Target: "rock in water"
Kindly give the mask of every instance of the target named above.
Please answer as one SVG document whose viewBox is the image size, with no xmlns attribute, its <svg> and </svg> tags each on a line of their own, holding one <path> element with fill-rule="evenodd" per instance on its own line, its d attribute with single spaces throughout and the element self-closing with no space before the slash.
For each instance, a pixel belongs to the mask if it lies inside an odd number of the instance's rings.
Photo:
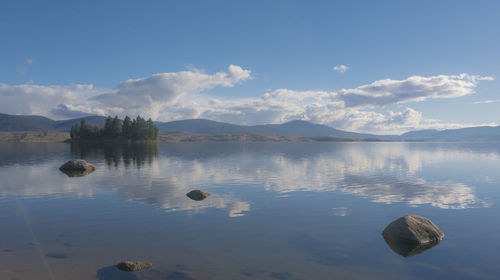
<svg viewBox="0 0 500 280">
<path fill-rule="evenodd" d="M 70 177 L 74 177 L 83 176 L 95 171 L 96 167 L 93 165 L 89 163 L 84 160 L 78 159 L 74 160 L 71 160 L 62 165 L 59 169 Z"/>
<path fill-rule="evenodd" d="M 117 268 L 123 271 L 134 272 L 141 270 L 150 268 L 154 266 L 155 265 L 151 263 L 139 262 L 129 261 L 125 261 L 116 265 Z"/>
<path fill-rule="evenodd" d="M 186 196 L 187 196 L 193 200 L 199 201 L 203 200 L 209 196 L 210 196 L 210 193 L 200 190 L 193 190 L 186 194 Z"/>
<path fill-rule="evenodd" d="M 433 222 L 426 218 L 415 215 L 407 215 L 390 223 L 384 230 L 382 234 L 385 240 L 391 248 L 397 253 L 405 257 L 411 257 L 437 245 L 441 241 L 444 236 L 442 232 Z"/>
<path fill-rule="evenodd" d="M 423 244 L 435 242 L 439 242 L 444 236 L 444 235 L 441 231 L 433 222 L 426 218 L 420 216 L 414 215 L 407 215 L 396 220 L 391 223 L 385 228 L 383 232 L 383 236 L 395 240 L 400 240 L 409 243 Z"/>
<path fill-rule="evenodd" d="M 439 242 L 430 243 L 422 244 L 416 244 L 400 242 L 388 239 L 385 239 L 385 240 L 391 249 L 396 253 L 406 258 L 411 257 L 412 257 L 425 251 L 437 245 Z"/>
<path fill-rule="evenodd" d="M 67 162 L 60 167 L 60 170 L 83 171 L 92 170 L 95 170 L 95 166 L 89 163 L 84 160 L 78 159 L 74 159 L 76 160 L 71 160 Z"/>
</svg>

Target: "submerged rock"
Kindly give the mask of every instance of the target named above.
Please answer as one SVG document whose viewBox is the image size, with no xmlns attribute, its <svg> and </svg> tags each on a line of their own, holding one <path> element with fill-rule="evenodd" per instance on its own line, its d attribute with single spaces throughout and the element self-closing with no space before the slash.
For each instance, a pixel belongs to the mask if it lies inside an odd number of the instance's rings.
<svg viewBox="0 0 500 280">
<path fill-rule="evenodd" d="M 133 272 L 141 270 L 150 268 L 154 266 L 155 265 L 151 263 L 139 262 L 129 261 L 125 261 L 116 265 L 117 268 L 123 271 Z"/>
<path fill-rule="evenodd" d="M 429 219 L 415 215 L 407 215 L 390 223 L 384 230 L 382 234 L 385 240 L 392 250 L 405 257 L 411 257 L 435 246 L 441 241 L 444 236 L 443 232 L 431 221 Z"/>
<path fill-rule="evenodd" d="M 84 160 L 78 159 L 74 160 L 71 160 L 62 165 L 59 169 L 70 177 L 75 177 L 84 176 L 94 171 L 95 171 L 96 167 L 93 165 L 89 163 Z"/>
<path fill-rule="evenodd" d="M 211 195 L 210 193 L 200 190 L 193 190 L 186 194 L 190 199 L 198 201 L 204 200 L 206 198 Z"/>
</svg>

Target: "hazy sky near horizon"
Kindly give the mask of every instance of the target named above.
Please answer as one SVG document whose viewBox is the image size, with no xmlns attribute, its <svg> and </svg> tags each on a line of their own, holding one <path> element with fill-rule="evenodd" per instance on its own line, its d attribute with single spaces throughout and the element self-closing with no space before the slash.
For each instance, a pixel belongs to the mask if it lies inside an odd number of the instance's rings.
<svg viewBox="0 0 500 280">
<path fill-rule="evenodd" d="M 7 1 L 0 2 L 0 113 L 41 115 L 57 119 L 65 119 L 93 114 L 140 115 L 163 121 L 192 118 L 203 118 L 241 124 L 279 123 L 299 119 L 325 124 L 345 130 L 375 133 L 401 133 L 409 130 L 433 128 L 439 129 L 500 123 L 500 1 L 180 1 Z"/>
</svg>

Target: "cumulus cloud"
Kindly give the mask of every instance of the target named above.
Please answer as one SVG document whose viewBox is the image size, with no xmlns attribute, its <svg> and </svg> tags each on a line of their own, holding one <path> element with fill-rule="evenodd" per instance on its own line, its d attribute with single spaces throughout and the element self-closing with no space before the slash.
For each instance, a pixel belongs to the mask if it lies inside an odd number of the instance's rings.
<svg viewBox="0 0 500 280">
<path fill-rule="evenodd" d="M 240 98 L 214 98 L 204 91 L 218 87 L 233 87 L 252 78 L 251 71 L 235 65 L 230 65 L 226 71 L 209 74 L 193 68 L 188 71 L 155 74 L 149 77 L 127 80 L 119 84 L 113 89 L 98 89 L 91 85 L 45 86 L 28 84 L 22 85 L 14 85 L 0 84 L 0 96 L 3 101 L 0 105 L 0 112 L 15 114 L 38 114 L 58 118 L 81 116 L 88 114 L 109 115 L 140 115 L 161 121 L 167 121 L 191 118 L 203 118 L 240 124 L 280 123 L 299 119 L 328 125 L 345 130 L 384 134 L 396 134 L 415 129 L 435 128 L 440 129 L 465 127 L 484 124 L 462 124 L 446 123 L 426 118 L 419 112 L 409 107 L 396 111 L 382 111 L 385 106 L 423 101 L 439 98 L 455 98 L 472 94 L 479 82 L 493 78 L 467 74 L 453 75 L 440 75 L 427 77 L 412 76 L 402 80 L 386 79 L 349 89 L 341 89 L 337 91 L 319 91 L 315 90 L 297 91 L 289 89 L 279 89 L 265 92 L 254 97 Z"/>
<path fill-rule="evenodd" d="M 95 114 L 104 114 L 105 110 L 91 106 L 87 99 L 102 92 L 90 84 L 77 84 L 66 86 L 54 85 L 46 86 L 30 84 L 16 85 L 11 85 L 0 83 L 0 112 L 10 114 L 30 114 L 54 117 L 52 110 L 57 108 L 58 104 L 71 104 L 72 107 L 81 107 L 85 112 Z"/>
<path fill-rule="evenodd" d="M 256 98 L 222 100 L 197 98 L 196 110 L 191 111 L 191 118 L 205 118 L 236 123 L 248 124 L 263 123 L 279 123 L 299 119 L 330 125 L 334 127 L 353 131 L 386 134 L 396 134 L 415 129 L 434 128 L 438 129 L 457 128 L 477 125 L 479 124 L 465 124 L 445 123 L 435 120 L 424 118 L 420 112 L 408 107 L 398 112 L 391 111 L 377 112 L 369 109 L 397 104 L 422 101 L 435 98 L 452 98 L 474 93 L 474 89 L 481 80 L 491 80 L 491 77 L 484 77 L 462 74 L 463 75 L 426 77 L 414 76 L 404 80 L 384 80 L 352 89 L 343 89 L 337 92 L 321 91 L 295 91 L 287 89 L 280 89 L 266 93 Z M 190 106 L 191 99 L 180 99 L 178 103 L 184 109 Z"/>
<path fill-rule="evenodd" d="M 214 74 L 206 74 L 199 71 L 184 71 L 180 72 L 155 74 L 150 77 L 128 80 L 119 84 L 115 89 L 100 89 L 91 84 L 76 84 L 67 86 L 55 85 L 46 86 L 29 84 L 17 85 L 11 85 L 0 83 L 0 112 L 11 114 L 31 114 L 42 115 L 55 118 L 65 118 L 90 114 L 103 115 L 107 114 L 118 115 L 128 114 L 135 115 L 141 114 L 156 119 L 160 118 L 159 113 L 163 110 L 167 111 L 167 107 L 174 106 L 179 97 L 186 95 L 192 95 L 218 86 L 225 87 L 232 87 L 245 80 L 251 79 L 251 72 L 235 65 L 230 65 L 227 72 L 218 72 Z"/>
<path fill-rule="evenodd" d="M 345 73 L 349 68 L 348 66 L 344 65 L 337 65 L 333 67 L 333 71 L 334 70 L 340 73 Z"/>
<path fill-rule="evenodd" d="M 472 94 L 479 81 L 488 80 L 493 80 L 493 77 L 483 77 L 475 75 L 463 74 L 458 75 L 441 75 L 429 77 L 416 76 L 412 76 L 404 80 L 397 80 L 387 79 L 376 81 L 370 84 L 361 86 L 353 89 L 343 89 L 339 91 L 339 96 L 345 103 L 345 107 L 374 106 L 383 106 L 400 103 L 424 101 L 431 98 L 453 98 Z"/>
<path fill-rule="evenodd" d="M 180 97 L 187 95 L 196 93 L 216 87 L 232 87 L 241 82 L 251 78 L 251 71 L 247 70 L 235 65 L 230 65 L 227 72 L 218 72 L 212 75 L 203 73 L 198 71 L 184 71 L 180 72 L 155 74 L 148 78 L 131 79 L 121 83 L 111 93 L 107 93 L 93 97 L 92 100 L 100 103 L 111 111 L 117 111 L 112 108 L 124 108 L 148 115 L 155 119 L 159 117 L 159 112 L 167 106 L 175 104 Z"/>
</svg>

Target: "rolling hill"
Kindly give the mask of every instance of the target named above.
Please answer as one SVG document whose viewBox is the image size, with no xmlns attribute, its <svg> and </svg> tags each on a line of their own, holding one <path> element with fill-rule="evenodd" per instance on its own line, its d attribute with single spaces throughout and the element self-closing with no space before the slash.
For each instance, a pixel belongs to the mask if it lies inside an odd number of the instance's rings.
<svg viewBox="0 0 500 280">
<path fill-rule="evenodd" d="M 363 134 L 339 130 L 325 125 L 316 124 L 300 120 L 292 121 L 281 124 L 253 125 L 253 126 L 233 124 L 202 119 L 191 119 L 167 122 L 154 122 L 159 128 L 161 134 L 176 133 L 180 132 L 185 133 L 209 135 L 249 135 L 272 136 L 299 137 L 316 137 L 331 136 L 355 139 L 402 140 L 406 141 L 415 140 L 419 141 L 440 140 L 446 141 L 495 140 L 500 140 L 500 126 L 494 127 L 486 126 L 447 130 L 427 130 L 413 131 L 397 136 Z M 103 125 L 105 121 L 105 117 L 99 116 L 90 116 L 82 118 L 56 121 L 42 116 L 14 115 L 0 114 L 0 131 L 62 131 L 66 132 L 70 130 L 71 126 L 85 119 L 88 124 L 95 125 Z"/>
<path fill-rule="evenodd" d="M 378 136 L 373 135 L 353 133 L 335 129 L 325 125 L 315 124 L 305 121 L 298 120 L 288 122 L 281 124 L 253 125 L 253 126 L 237 125 L 203 119 L 192 119 L 188 120 L 184 120 L 161 123 L 160 121 L 156 123 L 161 132 L 184 132 L 200 134 L 217 135 L 223 134 L 230 135 L 257 135 L 280 136 L 305 137 L 318 136 L 336 136 L 360 138 L 374 138 Z"/>
<path fill-rule="evenodd" d="M 95 125 L 103 125 L 105 121 L 105 118 L 101 116 L 91 116 L 82 118 L 67 120 L 62 120 L 58 121 L 54 120 L 44 117 L 40 116 L 22 115 L 14 115 L 0 114 L 0 131 L 69 131 L 72 125 L 79 122 L 84 118 L 88 124 Z"/>
<path fill-rule="evenodd" d="M 412 131 L 401 135 L 400 138 L 403 140 L 442 140 L 446 141 L 457 140 L 500 140 L 500 126 L 493 127 L 491 126 L 482 126 L 478 127 L 472 127 L 459 129 L 441 130 L 443 131 L 434 130 L 430 130 Z"/>
<path fill-rule="evenodd" d="M 335 129 L 325 125 L 315 124 L 305 121 L 298 120 L 280 124 L 272 124 L 248 126 L 244 125 L 238 125 L 202 119 L 190 119 L 185 120 L 166 122 L 154 122 L 159 128 L 161 133 L 181 132 L 186 133 L 212 135 L 250 135 L 273 136 L 301 137 L 328 136 L 362 139 L 370 138 L 374 139 L 378 137 L 374 135 L 354 133 Z M 79 122 L 84 118 L 88 124 L 95 125 L 103 125 L 106 119 L 101 116 L 91 116 L 82 118 L 56 121 L 40 116 L 28 116 L 0 114 L 0 131 L 69 131 L 72 125 Z"/>
<path fill-rule="evenodd" d="M 0 114 L 0 131 L 35 131 L 52 130 L 54 129 L 53 125 L 54 121 L 45 117 L 39 116 L 26 116 L 14 115 Z"/>
</svg>

